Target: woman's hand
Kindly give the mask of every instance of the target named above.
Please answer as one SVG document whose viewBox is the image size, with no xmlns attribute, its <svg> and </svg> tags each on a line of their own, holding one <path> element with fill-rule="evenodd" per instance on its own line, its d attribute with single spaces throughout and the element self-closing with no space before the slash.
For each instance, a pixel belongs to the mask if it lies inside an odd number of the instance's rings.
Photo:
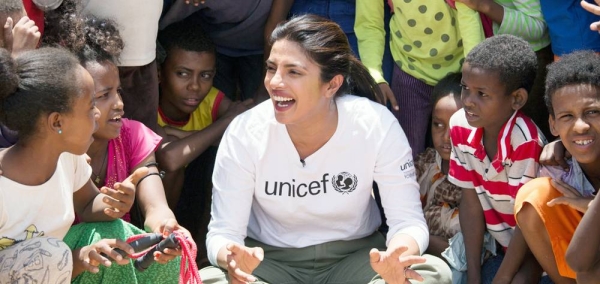
<svg viewBox="0 0 600 284">
<path fill-rule="evenodd" d="M 393 111 L 399 111 L 399 107 L 393 92 L 392 91 L 390 87 L 387 83 L 380 83 L 378 84 L 382 94 L 383 94 L 383 98 L 378 98 L 379 100 L 383 99 L 381 103 L 385 106 L 387 106 L 388 100 L 390 103 Z"/>
<path fill-rule="evenodd" d="M 148 167 L 140 167 L 122 182 L 118 182 L 114 184 L 114 189 L 103 187 L 99 190 L 106 196 L 101 200 L 110 207 L 103 210 L 105 214 L 114 218 L 120 218 L 130 211 L 133 205 L 135 198 L 136 186 L 139 180 L 148 174 Z"/>
<path fill-rule="evenodd" d="M 594 197 L 582 197 L 580 193 L 574 188 L 562 181 L 551 179 L 551 185 L 564 195 L 556 198 L 546 203 L 550 207 L 561 204 L 563 205 L 567 205 L 580 212 L 585 213 Z"/>
<path fill-rule="evenodd" d="M 370 252 L 370 262 L 373 269 L 384 279 L 387 284 L 401 284 L 410 283 L 409 279 L 420 281 L 424 279 L 415 271 L 409 268 L 411 265 L 425 262 L 426 258 L 419 256 L 411 255 L 401 256 L 409 248 L 405 246 L 399 246 L 394 249 L 389 249 L 383 252 L 373 248 Z"/>
<path fill-rule="evenodd" d="M 185 236 L 188 241 L 194 242 L 193 238 L 188 230 L 178 224 L 176 220 L 172 218 L 163 221 L 161 225 L 152 230 L 157 233 L 161 233 L 165 238 L 169 236 L 172 232 L 177 232 Z M 181 255 L 181 248 L 173 249 L 167 248 L 162 251 L 158 251 L 154 252 L 154 260 L 159 263 L 164 264 L 168 262 Z"/>
<path fill-rule="evenodd" d="M 227 271 L 231 284 L 253 282 L 257 280 L 252 274 L 252 273 L 263 259 L 264 255 L 263 249 L 259 247 L 250 248 L 240 244 L 234 243 L 229 243 L 227 248 L 230 252 L 227 258 Z"/>
<path fill-rule="evenodd" d="M 563 170 L 567 171 L 569 170 L 569 166 L 566 160 L 571 157 L 570 153 L 566 151 L 566 150 L 561 140 L 556 140 L 545 145 L 540 155 L 539 162 L 541 165 L 552 166 L 559 166 L 563 168 Z"/>
<path fill-rule="evenodd" d="M 124 265 L 129 264 L 129 257 L 124 257 L 113 249 L 118 248 L 129 254 L 133 254 L 134 252 L 133 248 L 127 243 L 125 241 L 113 239 L 103 239 L 93 244 L 73 251 L 74 267 L 74 272 L 77 271 L 81 272 L 86 271 L 93 273 L 99 272 L 99 265 L 103 265 L 106 267 L 110 267 L 113 261 L 120 265 Z M 80 273 L 74 274 L 74 276 Z"/>
</svg>

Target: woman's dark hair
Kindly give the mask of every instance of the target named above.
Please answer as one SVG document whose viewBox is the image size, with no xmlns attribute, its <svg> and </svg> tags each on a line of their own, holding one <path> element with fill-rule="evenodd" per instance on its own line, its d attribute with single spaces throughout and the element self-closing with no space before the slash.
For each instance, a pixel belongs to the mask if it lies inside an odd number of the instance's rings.
<svg viewBox="0 0 600 284">
<path fill-rule="evenodd" d="M 600 89 L 600 56 L 596 53 L 589 50 L 577 51 L 561 57 L 560 60 L 551 64 L 547 67 L 548 71 L 546 78 L 545 86 L 546 90 L 545 95 L 545 102 L 548 108 L 549 114 L 554 117 L 554 113 L 552 101 L 552 97 L 558 89 L 571 85 L 590 85 Z"/>
<path fill-rule="evenodd" d="M 44 33 L 41 39 L 42 46 L 50 46 L 54 47 L 61 46 L 73 51 L 79 51 L 85 44 L 85 40 L 83 34 L 83 20 L 80 14 L 81 10 L 80 4 L 81 0 L 63 0 L 62 4 L 57 9 L 48 11 L 44 13 L 45 23 Z"/>
<path fill-rule="evenodd" d="M 55 48 L 40 48 L 40 49 L 24 52 L 15 59 L 4 49 L 0 49 L 0 122 L 9 128 L 18 131 L 20 141 L 28 139 L 35 133 L 37 124 L 40 116 L 54 112 L 65 113 L 70 112 L 73 99 L 80 94 L 81 90 L 79 89 L 80 79 L 77 72 L 79 65 L 77 58 L 66 50 Z"/>
<path fill-rule="evenodd" d="M 85 66 L 86 63 L 91 62 L 103 62 L 108 61 L 116 65 L 119 56 L 124 48 L 124 44 L 116 24 L 115 22 L 109 19 L 102 19 L 88 14 L 83 20 L 83 29 L 85 44 L 79 51 L 75 50 L 74 53 L 76 53 L 79 58 L 81 65 Z"/>
<path fill-rule="evenodd" d="M 349 44 L 346 36 L 338 24 L 328 19 L 313 15 L 308 14 L 292 18 L 286 22 L 279 24 L 273 32 L 270 39 L 270 45 L 279 40 L 287 40 L 299 44 L 304 51 L 314 62 L 321 67 L 321 80 L 328 83 L 335 75 L 341 74 L 345 79 L 335 96 L 350 94 L 366 97 L 374 101 L 381 101 L 382 95 L 378 85 L 375 82 L 364 65 L 354 56 Z"/>
<path fill-rule="evenodd" d="M 449 95 L 453 95 L 454 100 L 460 103 L 461 99 L 461 95 L 462 89 L 461 85 L 462 73 L 449 73 L 436 84 L 432 91 L 431 100 L 431 106 L 434 107 L 439 100 Z"/>
</svg>

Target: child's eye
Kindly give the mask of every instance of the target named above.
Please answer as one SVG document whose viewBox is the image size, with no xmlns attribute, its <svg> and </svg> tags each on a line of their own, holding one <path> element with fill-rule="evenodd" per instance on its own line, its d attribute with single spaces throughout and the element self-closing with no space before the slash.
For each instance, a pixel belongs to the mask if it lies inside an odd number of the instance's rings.
<svg viewBox="0 0 600 284">
<path fill-rule="evenodd" d="M 482 92 L 478 92 L 478 95 L 484 97 L 488 95 Z"/>
<path fill-rule="evenodd" d="M 586 112 L 586 115 L 596 115 L 600 113 L 600 111 L 598 110 L 590 110 Z"/>
<path fill-rule="evenodd" d="M 291 73 L 289 74 L 296 75 L 301 75 L 301 73 L 293 69 L 289 71 Z"/>
<path fill-rule="evenodd" d="M 120 86 L 119 89 L 118 87 L 116 91 L 117 93 L 117 94 L 121 95 L 123 92 L 123 90 Z"/>
<path fill-rule="evenodd" d="M 434 127 L 438 128 L 442 128 L 445 126 L 441 123 L 434 122 L 432 123 Z"/>
<path fill-rule="evenodd" d="M 187 72 L 176 72 L 176 75 L 180 77 L 186 77 L 190 74 Z"/>
<path fill-rule="evenodd" d="M 460 84 L 460 87 L 464 90 L 468 90 L 469 89 L 466 85 L 462 84 Z"/>
<path fill-rule="evenodd" d="M 206 73 L 201 73 L 200 77 L 201 77 L 202 80 L 207 81 L 211 80 L 213 77 L 213 73 L 209 72 L 204 72 Z"/>
<path fill-rule="evenodd" d="M 561 120 L 566 121 L 564 120 L 568 120 L 573 117 L 572 116 L 571 114 L 564 114 L 566 115 L 562 115 L 558 118 Z"/>
<path fill-rule="evenodd" d="M 95 100 L 102 99 L 107 97 L 109 93 L 107 92 L 105 93 L 98 94 L 95 96 Z"/>
<path fill-rule="evenodd" d="M 275 70 L 275 68 L 271 66 L 268 66 L 267 64 L 266 68 L 267 72 L 274 72 Z"/>
</svg>

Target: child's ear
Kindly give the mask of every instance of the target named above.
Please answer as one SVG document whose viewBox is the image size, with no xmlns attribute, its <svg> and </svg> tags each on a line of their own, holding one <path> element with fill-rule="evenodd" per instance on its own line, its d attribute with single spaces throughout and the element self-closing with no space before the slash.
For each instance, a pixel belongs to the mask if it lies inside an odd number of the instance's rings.
<svg viewBox="0 0 600 284">
<path fill-rule="evenodd" d="M 520 88 L 516 90 L 511 94 L 512 100 L 512 107 L 514 111 L 521 109 L 526 103 L 528 99 L 528 93 L 524 88 Z"/>
<path fill-rule="evenodd" d="M 58 133 L 62 133 L 63 121 L 63 117 L 60 113 L 56 112 L 51 112 L 47 117 L 46 122 L 46 126 L 51 132 Z"/>
<path fill-rule="evenodd" d="M 330 98 L 334 96 L 342 85 L 344 81 L 344 76 L 340 74 L 338 74 L 331 79 L 328 84 L 326 97 Z"/>
</svg>

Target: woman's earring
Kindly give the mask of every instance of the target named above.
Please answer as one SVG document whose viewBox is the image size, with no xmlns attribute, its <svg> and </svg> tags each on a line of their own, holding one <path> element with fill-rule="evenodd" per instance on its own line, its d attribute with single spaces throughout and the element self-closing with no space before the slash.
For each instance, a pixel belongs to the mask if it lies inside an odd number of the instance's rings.
<svg viewBox="0 0 600 284">
<path fill-rule="evenodd" d="M 58 134 L 62 134 L 62 129 L 58 129 Z"/>
</svg>

